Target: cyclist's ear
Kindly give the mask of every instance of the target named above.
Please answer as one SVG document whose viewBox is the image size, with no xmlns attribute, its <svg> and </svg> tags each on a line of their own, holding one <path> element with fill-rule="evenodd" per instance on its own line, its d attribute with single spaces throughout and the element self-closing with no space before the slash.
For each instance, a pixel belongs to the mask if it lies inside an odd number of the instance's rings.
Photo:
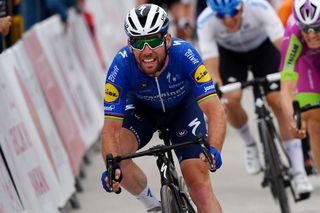
<svg viewBox="0 0 320 213">
<path fill-rule="evenodd" d="M 127 44 L 130 50 L 130 52 L 133 52 L 133 49 L 131 45 L 130 38 L 127 39 Z"/>
<path fill-rule="evenodd" d="M 166 44 L 167 48 L 170 48 L 171 46 L 171 41 L 172 37 L 170 33 L 167 33 L 164 39 L 165 39 Z"/>
</svg>

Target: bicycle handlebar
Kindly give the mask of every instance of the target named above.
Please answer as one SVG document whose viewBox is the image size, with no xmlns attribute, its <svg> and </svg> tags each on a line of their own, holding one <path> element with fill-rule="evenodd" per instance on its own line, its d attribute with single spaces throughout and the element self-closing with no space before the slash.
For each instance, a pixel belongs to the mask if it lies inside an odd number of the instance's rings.
<svg viewBox="0 0 320 213">
<path fill-rule="evenodd" d="M 279 72 L 275 73 L 269 74 L 267 76 L 260 78 L 255 78 L 251 80 L 242 82 L 238 82 L 227 84 L 218 88 L 222 93 L 226 93 L 234 91 L 239 89 L 243 89 L 249 86 L 256 85 L 254 84 L 259 84 L 267 82 L 272 82 L 279 81 L 281 77 L 281 73 Z"/>
<path fill-rule="evenodd" d="M 164 145 L 162 144 L 154 146 L 144 151 L 134 153 L 129 155 L 123 156 L 118 156 L 114 157 L 111 153 L 107 155 L 106 160 L 106 167 L 108 174 L 108 180 L 109 188 L 111 191 L 113 190 L 112 185 L 112 183 L 115 178 L 115 164 L 120 163 L 121 161 L 140 157 L 149 155 L 150 156 L 160 156 L 160 155 L 173 149 L 179 148 L 192 144 L 200 144 L 203 152 L 208 161 L 210 170 L 212 172 L 216 171 L 216 169 L 214 169 L 213 160 L 212 156 L 209 150 L 210 145 L 209 145 L 207 140 L 206 140 L 201 136 L 196 136 L 198 137 L 194 140 L 172 145 Z M 121 192 L 121 187 L 120 189 L 117 193 L 117 194 Z"/>
</svg>

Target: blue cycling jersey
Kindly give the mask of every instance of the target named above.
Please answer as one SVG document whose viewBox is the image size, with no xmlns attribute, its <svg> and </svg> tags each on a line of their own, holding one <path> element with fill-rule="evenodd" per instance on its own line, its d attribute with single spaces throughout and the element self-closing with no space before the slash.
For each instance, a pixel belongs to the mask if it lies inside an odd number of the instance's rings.
<svg viewBox="0 0 320 213">
<path fill-rule="evenodd" d="M 116 119 L 123 119 L 124 112 L 126 104 L 126 97 L 129 92 L 134 95 L 145 104 L 152 108 L 165 111 L 173 108 L 187 95 L 193 94 L 198 103 L 212 96 L 216 95 L 215 87 L 211 78 L 203 63 L 202 59 L 196 49 L 189 43 L 177 38 L 172 38 L 172 43 L 168 53 L 169 63 L 159 77 L 151 77 L 145 74 L 139 67 L 134 57 L 133 53 L 129 50 L 128 46 L 123 47 L 116 55 L 108 71 L 106 79 L 104 104 L 105 118 Z"/>
</svg>

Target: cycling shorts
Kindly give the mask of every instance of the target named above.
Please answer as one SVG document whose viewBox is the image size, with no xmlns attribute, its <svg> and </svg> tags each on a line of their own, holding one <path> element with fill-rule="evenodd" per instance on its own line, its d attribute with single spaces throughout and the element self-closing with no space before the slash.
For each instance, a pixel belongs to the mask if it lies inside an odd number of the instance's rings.
<svg viewBox="0 0 320 213">
<path fill-rule="evenodd" d="M 223 84 L 233 83 L 239 81 L 246 81 L 248 77 L 248 71 L 251 70 L 255 78 L 264 77 L 269 74 L 273 73 L 278 72 L 279 67 L 280 63 L 280 53 L 278 50 L 268 38 L 257 48 L 253 50 L 246 52 L 236 52 L 226 49 L 221 46 L 218 46 L 219 52 L 220 62 L 219 66 L 221 78 L 222 78 Z M 272 91 L 280 91 L 280 82 L 273 82 L 271 83 L 266 83 L 263 85 L 266 94 Z"/>
<path fill-rule="evenodd" d="M 315 105 L 319 105 L 320 103 L 320 68 L 319 55 L 305 55 L 300 58 L 300 59 L 297 64 L 297 70 L 299 70 L 298 75 L 299 75 L 297 83 L 297 87 L 296 92 L 297 90 L 296 98 L 298 101 L 301 107 L 308 105 L 314 106 Z"/>
<path fill-rule="evenodd" d="M 170 109 L 165 113 L 160 110 L 154 109 L 147 106 L 137 99 L 133 94 L 128 95 L 124 118 L 123 127 L 131 131 L 135 135 L 138 145 L 138 149 L 140 149 L 146 145 L 151 139 L 155 131 L 156 131 L 161 127 L 166 127 L 169 129 L 170 139 L 172 144 L 177 144 L 183 142 L 194 140 L 197 134 L 201 133 L 203 136 L 207 136 L 206 126 L 203 113 L 199 107 L 199 106 L 192 94 L 187 95 L 178 106 L 173 109 Z M 180 162 L 186 159 L 199 158 L 199 156 L 202 151 L 200 145 L 192 144 L 179 149 L 176 149 L 175 152 L 179 161 Z"/>
<path fill-rule="evenodd" d="M 302 93 L 298 93 L 296 96 L 296 100 L 298 101 L 301 108 L 303 107 L 310 106 L 320 106 L 320 93 L 312 93 L 304 92 Z"/>
</svg>

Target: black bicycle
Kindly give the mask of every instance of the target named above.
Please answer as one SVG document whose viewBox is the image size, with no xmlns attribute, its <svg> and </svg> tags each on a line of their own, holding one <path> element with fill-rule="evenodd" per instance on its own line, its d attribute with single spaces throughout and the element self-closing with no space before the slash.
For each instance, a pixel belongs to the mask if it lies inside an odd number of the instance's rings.
<svg viewBox="0 0 320 213">
<path fill-rule="evenodd" d="M 290 213 L 290 208 L 286 192 L 286 187 L 290 186 L 292 193 L 293 189 L 290 183 L 292 177 L 289 171 L 291 164 L 289 159 L 285 151 L 279 135 L 274 124 L 273 119 L 265 99 L 265 93 L 263 87 L 263 83 L 280 81 L 280 73 L 276 73 L 274 74 L 270 74 L 263 78 L 256 78 L 248 81 L 232 83 L 218 88 L 221 90 L 222 94 L 236 90 L 246 88 L 251 86 L 253 87 L 253 91 L 255 107 L 255 112 L 257 119 L 258 131 L 263 150 L 265 164 L 263 169 L 264 175 L 262 186 L 265 187 L 269 186 L 274 199 L 278 201 L 282 213 Z M 298 201 L 302 198 L 297 198 L 293 192 L 295 200 Z"/>
<path fill-rule="evenodd" d="M 199 135 L 194 141 L 189 141 L 182 143 L 171 145 L 169 137 L 169 133 L 167 128 L 159 129 L 159 138 L 163 140 L 164 144 L 157 145 L 150 148 L 144 151 L 138 152 L 125 156 L 119 156 L 113 157 L 112 154 L 108 154 L 106 159 L 107 165 L 108 176 L 109 186 L 112 186 L 111 180 L 114 180 L 114 169 L 116 164 L 124 160 L 131 159 L 144 156 L 155 156 L 157 159 L 157 164 L 161 179 L 161 192 L 160 190 L 162 211 L 164 213 L 194 213 L 196 212 L 192 204 L 191 198 L 188 193 L 182 176 L 178 176 L 178 174 L 174 162 L 171 150 L 176 149 L 192 144 L 201 144 L 202 150 L 208 161 L 210 166 L 210 171 L 214 171 L 213 159 L 209 151 L 209 145 L 206 139 Z"/>
<path fill-rule="evenodd" d="M 307 137 L 303 139 L 302 140 L 303 155 L 304 157 L 305 169 L 307 173 L 307 175 L 316 175 L 317 173 L 317 171 L 313 162 L 313 159 L 311 154 L 311 150 L 309 138 L 308 134 L 307 133 Z M 294 112 L 293 115 L 296 125 L 297 130 L 300 130 L 301 128 L 301 113 L 306 112 L 306 111 L 318 108 L 320 108 L 320 104 L 312 105 L 307 105 L 303 107 L 300 107 L 299 102 L 295 100 L 293 102 L 293 108 Z"/>
</svg>

